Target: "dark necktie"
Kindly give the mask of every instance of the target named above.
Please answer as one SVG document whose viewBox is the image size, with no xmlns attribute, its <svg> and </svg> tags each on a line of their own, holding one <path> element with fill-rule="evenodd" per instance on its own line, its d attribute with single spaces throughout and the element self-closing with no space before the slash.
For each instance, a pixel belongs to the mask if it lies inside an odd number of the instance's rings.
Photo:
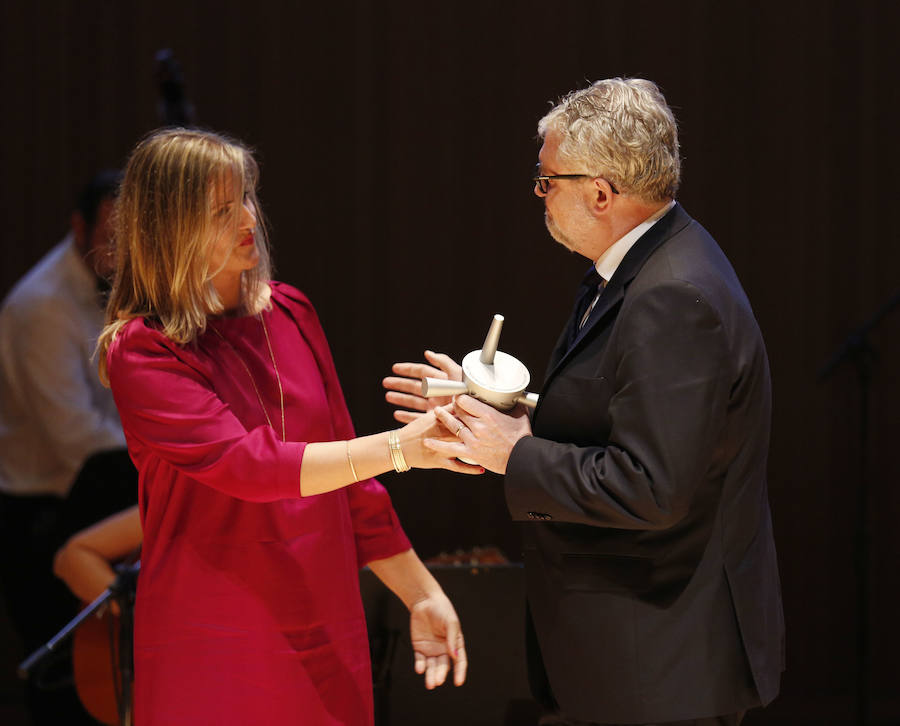
<svg viewBox="0 0 900 726">
<path fill-rule="evenodd" d="M 576 304 L 569 325 L 568 345 L 571 346 L 575 340 L 581 327 L 582 321 L 591 306 L 594 302 L 604 280 L 592 265 L 585 275 L 579 288 L 576 299 Z"/>
</svg>

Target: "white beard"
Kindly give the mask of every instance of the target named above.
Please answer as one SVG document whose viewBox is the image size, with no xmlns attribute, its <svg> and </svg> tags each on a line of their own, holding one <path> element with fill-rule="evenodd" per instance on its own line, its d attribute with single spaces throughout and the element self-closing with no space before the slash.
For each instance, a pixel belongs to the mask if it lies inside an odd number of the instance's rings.
<svg viewBox="0 0 900 726">
<path fill-rule="evenodd" d="M 566 248 L 571 251 L 575 251 L 573 243 L 562 231 L 550 215 L 545 211 L 544 219 L 546 228 L 554 240 Z"/>
</svg>

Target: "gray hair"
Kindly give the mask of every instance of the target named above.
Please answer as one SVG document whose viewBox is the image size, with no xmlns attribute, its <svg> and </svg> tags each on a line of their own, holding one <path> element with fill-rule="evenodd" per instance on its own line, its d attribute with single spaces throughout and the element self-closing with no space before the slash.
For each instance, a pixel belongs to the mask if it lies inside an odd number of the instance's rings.
<svg viewBox="0 0 900 726">
<path fill-rule="evenodd" d="M 679 145 L 676 120 L 663 95 L 653 82 L 642 79 L 613 78 L 595 82 L 590 87 L 567 94 L 537 125 L 541 139 L 552 131 L 560 137 L 558 151 L 560 159 L 587 165 L 586 172 L 605 178 L 619 190 L 653 202 L 674 198 L 680 184 L 680 166 Z"/>
</svg>

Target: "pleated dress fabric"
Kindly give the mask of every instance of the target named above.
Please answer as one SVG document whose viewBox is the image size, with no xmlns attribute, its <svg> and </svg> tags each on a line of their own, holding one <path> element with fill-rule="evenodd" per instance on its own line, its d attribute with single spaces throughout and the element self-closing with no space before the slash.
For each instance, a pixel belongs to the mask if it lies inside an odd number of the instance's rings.
<svg viewBox="0 0 900 726">
<path fill-rule="evenodd" d="M 306 443 L 351 438 L 354 434 L 327 343 L 313 307 L 302 293 L 284 284 L 272 283 L 272 307 L 257 316 L 215 318 L 193 344 L 182 346 L 168 340 L 154 321 L 139 319 L 126 324 L 108 351 L 110 380 L 132 457 L 140 473 L 140 505 L 144 539 L 135 613 L 135 723 L 144 726 L 188 724 L 372 724 L 371 662 L 360 594 L 357 570 L 368 562 L 405 551 L 410 546 L 383 487 L 373 479 L 323 495 L 301 498 L 298 484 Z M 282 442 L 281 405 L 273 357 L 283 390 L 285 438 Z"/>
</svg>

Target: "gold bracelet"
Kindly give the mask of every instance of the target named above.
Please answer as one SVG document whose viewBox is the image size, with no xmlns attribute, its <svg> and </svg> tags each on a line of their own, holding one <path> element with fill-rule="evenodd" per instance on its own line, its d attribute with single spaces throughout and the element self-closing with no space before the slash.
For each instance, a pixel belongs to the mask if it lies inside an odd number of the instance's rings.
<svg viewBox="0 0 900 726">
<path fill-rule="evenodd" d="M 396 454 L 396 450 L 395 439 L 396 435 L 395 431 L 390 431 L 388 437 L 389 449 L 393 467 L 395 471 L 399 472 L 398 460 Z"/>
<path fill-rule="evenodd" d="M 388 434 L 389 451 L 394 469 L 397 471 L 397 461 L 395 453 L 394 442 L 394 431 L 390 431 Z"/>
<path fill-rule="evenodd" d="M 399 436 L 396 430 L 389 431 L 389 446 L 391 455 L 392 463 L 396 472 L 401 473 L 409 471 L 411 467 L 407 464 L 400 445 Z"/>
<path fill-rule="evenodd" d="M 354 483 L 358 482 L 359 480 L 358 476 L 355 469 L 351 455 L 349 443 L 351 442 L 348 439 L 346 442 L 346 452 L 347 458 Z"/>
</svg>

